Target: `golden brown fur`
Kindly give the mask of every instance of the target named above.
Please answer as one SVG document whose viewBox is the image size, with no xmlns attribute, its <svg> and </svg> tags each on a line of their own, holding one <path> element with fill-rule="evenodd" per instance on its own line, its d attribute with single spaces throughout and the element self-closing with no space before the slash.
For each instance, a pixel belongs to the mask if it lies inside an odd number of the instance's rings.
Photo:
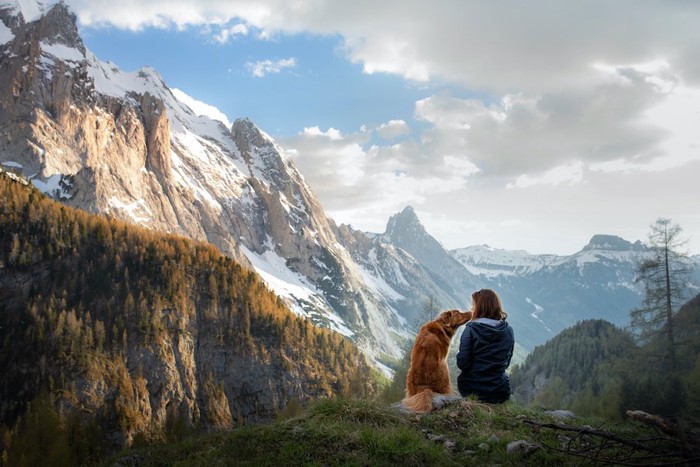
<svg viewBox="0 0 700 467">
<path fill-rule="evenodd" d="M 471 312 L 461 312 L 456 309 L 443 312 L 434 320 L 423 325 L 417 334 L 411 355 L 411 360 L 406 382 L 406 397 L 402 402 L 405 408 L 417 412 L 429 412 L 432 408 L 433 394 L 452 394 L 452 390 L 446 358 L 452 338 L 459 327 L 471 319 Z"/>
</svg>

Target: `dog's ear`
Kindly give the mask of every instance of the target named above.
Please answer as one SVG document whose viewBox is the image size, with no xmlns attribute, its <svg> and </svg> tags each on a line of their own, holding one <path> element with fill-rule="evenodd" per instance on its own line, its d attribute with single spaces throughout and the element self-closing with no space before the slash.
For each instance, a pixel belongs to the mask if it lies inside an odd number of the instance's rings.
<svg viewBox="0 0 700 467">
<path fill-rule="evenodd" d="M 457 310 L 446 310 L 448 311 L 444 311 L 438 316 L 437 321 L 438 321 L 445 326 L 450 326 L 452 323 L 453 317 L 455 313 L 461 313 Z"/>
<path fill-rule="evenodd" d="M 439 314 L 436 320 L 437 321 L 441 324 L 445 326 L 449 326 L 451 322 L 452 316 L 452 310 L 448 311 L 444 311 Z"/>
</svg>

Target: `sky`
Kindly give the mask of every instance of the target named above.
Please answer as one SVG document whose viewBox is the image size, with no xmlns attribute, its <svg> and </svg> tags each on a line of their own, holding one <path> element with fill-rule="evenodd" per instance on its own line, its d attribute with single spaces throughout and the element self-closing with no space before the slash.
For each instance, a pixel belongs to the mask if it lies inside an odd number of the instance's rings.
<svg viewBox="0 0 700 467">
<path fill-rule="evenodd" d="M 449 249 L 485 243 L 495 248 L 567 255 L 580 250 L 596 234 L 617 235 L 630 241 L 646 240 L 652 222 L 666 217 L 682 227 L 689 254 L 700 254 L 700 2 L 689 0 L 450 1 L 244 0 L 65 0 L 76 13 L 85 45 L 104 61 L 111 61 L 127 72 L 147 65 L 157 69 L 168 85 L 220 110 L 230 121 L 246 116 L 269 134 L 289 153 L 332 219 L 363 231 L 383 232 L 389 217 L 411 204 L 427 230 Z"/>
</svg>

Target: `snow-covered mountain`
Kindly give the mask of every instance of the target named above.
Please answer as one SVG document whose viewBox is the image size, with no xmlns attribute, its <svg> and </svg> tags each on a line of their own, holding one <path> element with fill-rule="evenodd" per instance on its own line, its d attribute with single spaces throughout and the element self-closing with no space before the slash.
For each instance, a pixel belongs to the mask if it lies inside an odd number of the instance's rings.
<svg viewBox="0 0 700 467">
<path fill-rule="evenodd" d="M 406 335 L 407 320 L 398 312 L 405 297 L 382 281 L 371 262 L 359 266 L 339 238 L 339 228 L 325 215 L 315 195 L 284 150 L 248 119 L 238 119 L 230 127 L 221 113 L 205 111 L 183 92 L 170 89 L 156 70 L 149 67 L 126 73 L 111 63 L 102 62 L 84 47 L 76 26 L 76 18 L 62 2 L 49 7 L 31 0 L 0 1 L 0 163 L 6 168 L 18 171 L 47 193 L 68 204 L 92 212 L 101 212 L 150 228 L 209 241 L 228 254 L 253 267 L 296 313 L 351 337 L 368 355 L 398 355 L 399 346 L 395 336 Z"/>
<path fill-rule="evenodd" d="M 478 245 L 452 250 L 451 253 L 468 271 L 477 276 L 492 278 L 524 275 L 532 273 L 554 262 L 560 258 L 555 255 L 534 255 L 522 250 L 506 250 L 494 248 L 487 245 Z"/>
<path fill-rule="evenodd" d="M 530 348 L 545 341 L 563 329 L 581 320 L 591 318 L 602 318 L 623 327 L 629 322 L 629 311 L 640 305 L 642 298 L 641 284 L 635 282 L 637 266 L 649 251 L 640 241 L 632 243 L 619 237 L 607 235 L 595 235 L 583 249 L 570 256 L 546 255 L 532 255 L 523 251 L 509 251 L 480 246 L 458 249 L 451 252 L 469 271 L 483 279 L 484 283 L 500 291 L 506 308 L 519 329 L 520 342 Z M 696 287 L 700 284 L 700 278 L 696 275 L 691 278 Z"/>
</svg>

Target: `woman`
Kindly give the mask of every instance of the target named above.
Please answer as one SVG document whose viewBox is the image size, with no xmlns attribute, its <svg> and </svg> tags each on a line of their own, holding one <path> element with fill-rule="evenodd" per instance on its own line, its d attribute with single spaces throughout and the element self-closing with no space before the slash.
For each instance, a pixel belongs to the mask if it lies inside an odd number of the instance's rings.
<svg viewBox="0 0 700 467">
<path fill-rule="evenodd" d="M 502 403 L 509 399 L 511 392 L 509 379 L 505 372 L 510 363 L 514 346 L 514 334 L 512 329 L 505 320 L 507 316 L 503 310 L 498 295 L 490 289 L 482 289 L 472 294 L 472 319 L 466 325 L 461 337 L 459 349 L 457 356 L 457 365 L 461 372 L 458 378 L 458 389 L 462 396 L 476 395 L 480 401 L 490 403 Z"/>
</svg>

